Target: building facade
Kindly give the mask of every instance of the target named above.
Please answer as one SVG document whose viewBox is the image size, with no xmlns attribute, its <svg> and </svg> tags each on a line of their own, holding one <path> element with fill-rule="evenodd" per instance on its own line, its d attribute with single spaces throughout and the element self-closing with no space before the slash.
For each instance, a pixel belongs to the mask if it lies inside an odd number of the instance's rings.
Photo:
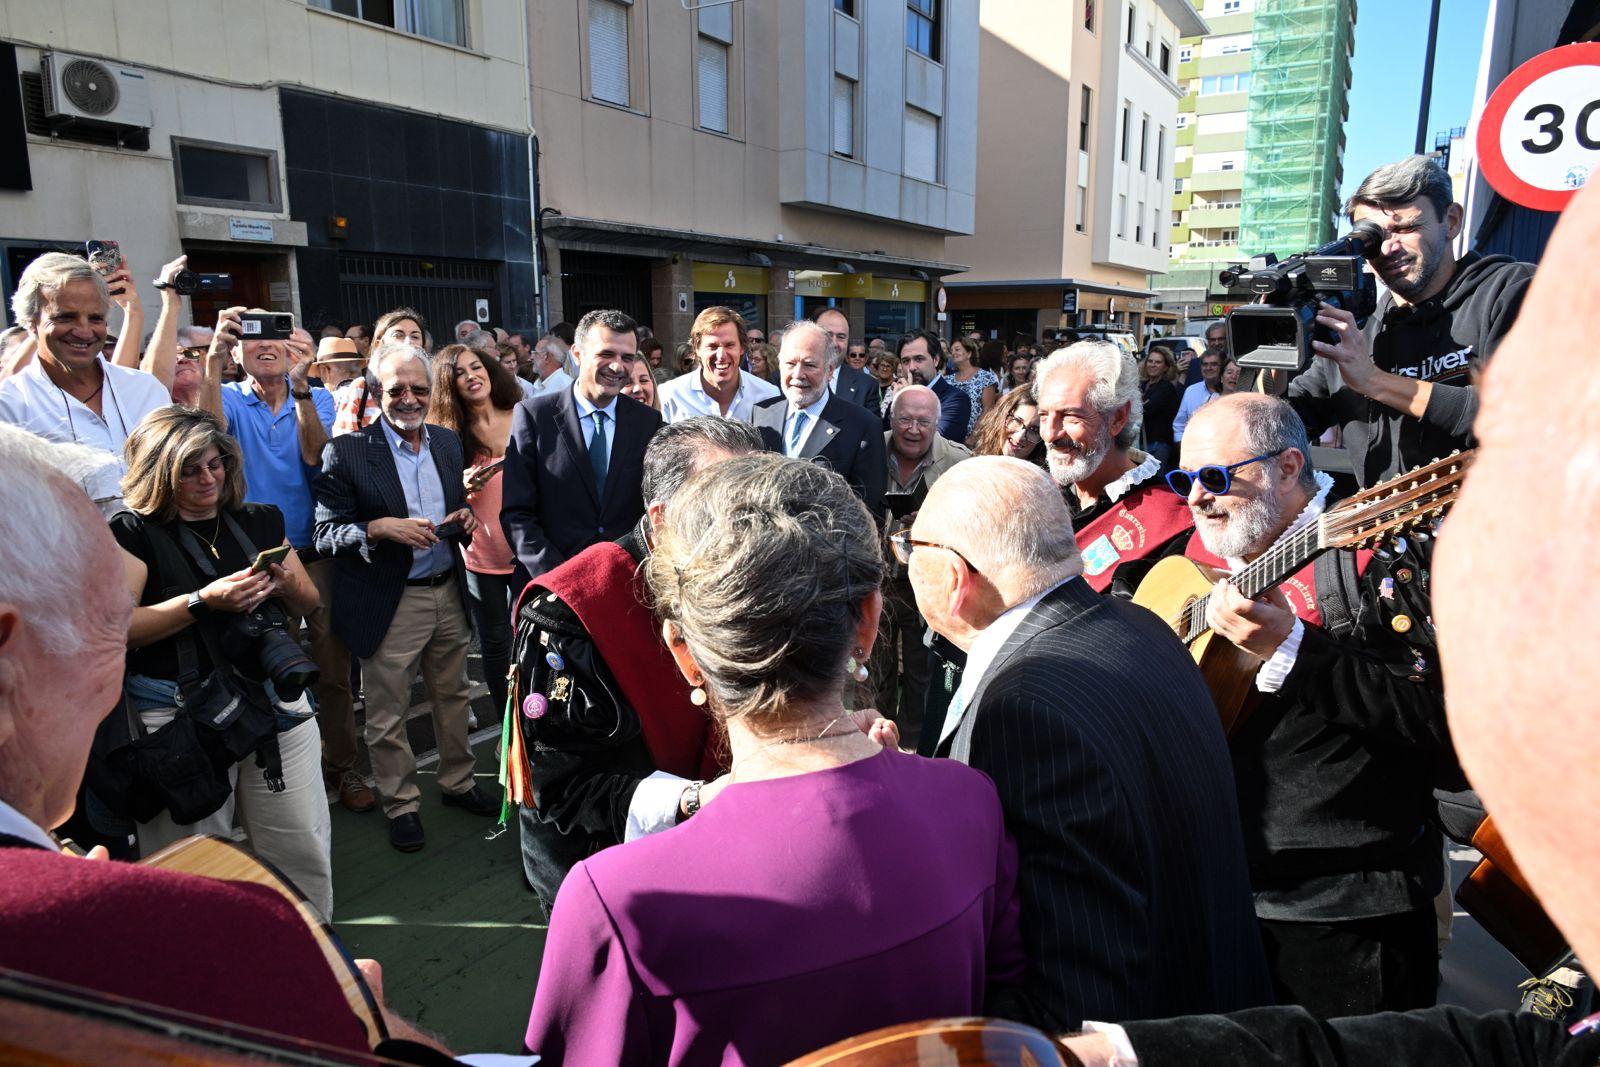
<svg viewBox="0 0 1600 1067">
<path fill-rule="evenodd" d="M 699 308 L 728 303 L 765 331 L 830 304 L 846 311 L 855 336 L 890 337 L 933 321 L 933 281 L 957 268 L 946 260 L 946 238 L 973 230 L 977 149 L 978 0 L 786 0 L 782 3 L 721 3 L 691 11 L 667 0 L 577 0 L 528 5 L 533 103 L 539 131 L 541 249 L 547 255 L 549 318 L 572 321 L 597 306 L 619 306 L 669 341 L 683 341 Z"/>
<path fill-rule="evenodd" d="M 138 4 L 87 0 L 74 6 L 47 2 L 0 4 L 0 199 L 0 288 L 8 298 L 25 264 L 46 250 L 82 250 L 85 240 L 116 240 L 133 266 L 143 302 L 152 315 L 158 299 L 151 283 L 163 262 L 186 252 L 192 270 L 230 274 L 232 291 L 190 298 L 191 318 L 203 324 L 232 303 L 294 313 L 308 327 L 365 321 L 398 304 L 414 304 L 441 329 L 480 310 L 494 324 L 532 326 L 536 306 L 525 31 L 521 10 L 490 0 L 412 0 L 404 5 L 362 0 L 147 0 Z"/>
<path fill-rule="evenodd" d="M 1178 50 L 1181 39 L 1205 34 L 1206 24 L 1185 0 L 1143 0 L 1106 4 L 1089 1 L 1019 0 L 984 6 L 981 17 L 980 168 L 976 234 L 950 241 L 950 255 L 972 267 L 947 285 L 953 328 L 1007 341 L 1054 336 L 1066 329 L 1139 340 L 1150 320 L 1148 276 L 1165 270 L 1179 103 Z"/>
<path fill-rule="evenodd" d="M 1179 75 L 1185 88 L 1178 134 L 1177 186 L 1172 202 L 1172 265 L 1157 285 L 1164 306 L 1188 323 L 1216 318 L 1246 296 L 1219 283 L 1218 272 L 1264 251 L 1284 256 L 1331 240 L 1338 211 L 1356 12 L 1355 0 L 1203 0 L 1202 11 L 1213 32 L 1207 36 L 1181 42 Z"/>
</svg>

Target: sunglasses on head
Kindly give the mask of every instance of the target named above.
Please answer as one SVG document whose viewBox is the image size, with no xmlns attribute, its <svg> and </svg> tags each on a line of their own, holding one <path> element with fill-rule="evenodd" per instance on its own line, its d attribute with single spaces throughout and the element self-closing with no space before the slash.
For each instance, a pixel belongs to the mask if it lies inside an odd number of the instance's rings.
<svg viewBox="0 0 1600 1067">
<path fill-rule="evenodd" d="M 1259 455 L 1231 465 L 1208 465 L 1192 471 L 1177 468 L 1166 475 L 1167 484 L 1173 493 L 1187 501 L 1196 482 L 1208 493 L 1214 496 L 1227 495 L 1231 488 L 1231 474 L 1244 467 L 1280 455 L 1283 449 Z"/>
</svg>

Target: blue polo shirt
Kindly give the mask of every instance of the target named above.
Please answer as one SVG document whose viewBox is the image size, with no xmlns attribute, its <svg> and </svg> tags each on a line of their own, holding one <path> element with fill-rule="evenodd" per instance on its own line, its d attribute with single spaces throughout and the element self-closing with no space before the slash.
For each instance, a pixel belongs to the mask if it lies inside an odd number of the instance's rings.
<svg viewBox="0 0 1600 1067">
<path fill-rule="evenodd" d="M 313 541 L 313 503 L 310 481 L 319 468 L 303 463 L 300 453 L 296 404 L 290 395 L 276 414 L 253 392 L 248 381 L 222 384 L 221 390 L 223 409 L 231 435 L 238 441 L 243 455 L 247 502 L 274 504 L 283 513 L 286 535 L 295 549 L 307 548 Z M 312 400 L 325 429 L 331 434 L 336 408 L 330 392 L 320 387 L 312 387 Z"/>
</svg>

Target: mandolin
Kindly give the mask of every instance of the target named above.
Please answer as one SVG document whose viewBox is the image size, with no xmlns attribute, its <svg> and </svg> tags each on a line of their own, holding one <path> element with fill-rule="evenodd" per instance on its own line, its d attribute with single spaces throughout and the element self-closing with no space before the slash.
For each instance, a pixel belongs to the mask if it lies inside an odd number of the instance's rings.
<svg viewBox="0 0 1600 1067">
<path fill-rule="evenodd" d="M 1231 736 L 1243 722 L 1253 689 L 1253 679 L 1262 662 L 1214 633 L 1206 622 L 1209 597 L 1218 579 L 1225 577 L 1245 596 L 1252 599 L 1282 583 L 1324 552 L 1337 549 L 1374 548 L 1406 532 L 1435 525 L 1455 500 L 1473 455 L 1469 450 L 1435 461 L 1353 496 L 1328 509 L 1316 521 L 1285 537 L 1232 576 L 1178 555 L 1163 559 L 1150 570 L 1135 592 L 1134 602 L 1151 610 L 1169 623 L 1188 648 L 1210 687 L 1226 735 Z"/>
<path fill-rule="evenodd" d="M 1543 977 L 1559 963 L 1568 950 L 1566 939 L 1546 913 L 1497 829 L 1492 816 L 1487 816 L 1474 833 L 1471 844 L 1483 857 L 1457 889 L 1455 899 L 1482 927 L 1535 977 Z"/>
<path fill-rule="evenodd" d="M 947 1067 L 994 1067 L 1031 1064 L 1037 1067 L 1057 1067 L 1078 1063 L 1077 1057 L 1042 1032 L 1024 1024 L 993 1018 L 947 1018 L 887 1027 L 838 1042 L 788 1063 L 785 1067 L 912 1067 L 934 1063 Z"/>
</svg>

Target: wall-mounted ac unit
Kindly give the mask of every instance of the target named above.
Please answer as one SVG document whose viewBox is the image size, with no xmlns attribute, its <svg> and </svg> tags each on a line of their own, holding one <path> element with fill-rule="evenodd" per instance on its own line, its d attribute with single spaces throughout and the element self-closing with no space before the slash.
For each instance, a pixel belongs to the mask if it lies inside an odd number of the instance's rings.
<svg viewBox="0 0 1600 1067">
<path fill-rule="evenodd" d="M 143 72 L 124 65 L 60 52 L 49 52 L 43 56 L 41 74 L 46 118 L 53 122 L 67 121 L 137 129 L 150 129 L 153 115 L 148 80 Z"/>
</svg>

